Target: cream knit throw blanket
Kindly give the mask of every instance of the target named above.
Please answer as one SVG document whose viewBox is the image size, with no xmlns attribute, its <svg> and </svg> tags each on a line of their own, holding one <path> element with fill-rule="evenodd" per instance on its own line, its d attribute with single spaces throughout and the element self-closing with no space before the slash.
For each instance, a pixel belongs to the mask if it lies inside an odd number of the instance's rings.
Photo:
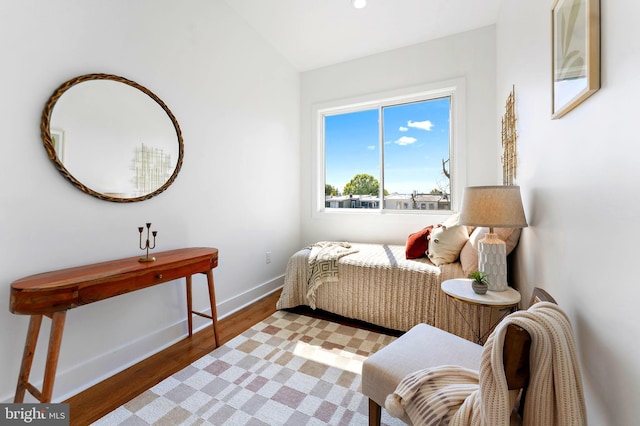
<svg viewBox="0 0 640 426">
<path fill-rule="evenodd" d="M 319 286 L 328 282 L 338 282 L 338 260 L 342 257 L 359 251 L 353 248 L 349 243 L 343 242 L 332 242 L 324 241 L 318 242 L 308 247 L 311 251 L 309 257 L 309 276 L 307 286 L 307 292 L 306 296 L 310 307 L 316 310 L 316 293 Z"/>
<path fill-rule="evenodd" d="M 522 424 L 526 426 L 572 425 L 579 426 L 587 424 L 581 377 L 572 330 L 568 317 L 555 303 L 539 302 L 526 311 L 518 311 L 506 317 L 490 335 L 483 349 L 479 374 L 475 371 L 456 366 L 441 366 L 412 373 L 403 379 L 393 394 L 387 397 L 386 407 L 390 414 L 400 417 L 406 413 L 414 425 L 439 425 L 508 426 L 517 391 L 508 391 L 503 365 L 503 353 L 504 339 L 508 324 L 516 324 L 528 331 L 532 338 L 530 357 L 531 376 L 526 396 Z"/>
</svg>

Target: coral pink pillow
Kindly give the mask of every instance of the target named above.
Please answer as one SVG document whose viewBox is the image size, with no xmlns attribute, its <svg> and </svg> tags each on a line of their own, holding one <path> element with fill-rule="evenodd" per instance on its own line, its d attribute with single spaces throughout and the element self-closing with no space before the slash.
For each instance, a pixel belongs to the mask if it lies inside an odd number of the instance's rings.
<svg viewBox="0 0 640 426">
<path fill-rule="evenodd" d="M 407 259 L 416 259 L 425 256 L 427 250 L 428 244 L 428 240 L 430 233 L 434 226 L 432 225 L 426 227 L 420 231 L 412 234 L 408 237 L 406 245 L 405 254 Z"/>
</svg>

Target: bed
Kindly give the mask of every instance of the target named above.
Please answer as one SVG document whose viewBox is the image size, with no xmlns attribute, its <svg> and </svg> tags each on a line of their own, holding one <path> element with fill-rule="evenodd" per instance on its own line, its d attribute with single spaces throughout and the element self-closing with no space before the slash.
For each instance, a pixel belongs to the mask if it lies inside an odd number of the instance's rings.
<svg viewBox="0 0 640 426">
<path fill-rule="evenodd" d="M 472 306 L 452 301 L 440 288 L 441 283 L 448 279 L 466 277 L 470 267 L 456 255 L 457 260 L 436 266 L 427 256 L 414 259 L 406 259 L 406 247 L 402 245 L 359 243 L 341 243 L 344 247 L 342 254 L 334 257 L 333 271 L 330 277 L 324 280 L 311 291 L 314 265 L 314 244 L 297 252 L 288 260 L 282 293 L 276 305 L 277 310 L 306 306 L 394 330 L 405 331 L 420 323 L 429 324 L 470 340 L 474 338 L 471 328 L 467 322 L 480 320 L 480 324 L 490 324 L 497 314 L 494 310 L 481 308 L 478 312 Z M 471 238 L 467 235 L 468 242 L 460 252 L 473 249 Z M 477 253 L 474 261 L 477 267 Z"/>
</svg>

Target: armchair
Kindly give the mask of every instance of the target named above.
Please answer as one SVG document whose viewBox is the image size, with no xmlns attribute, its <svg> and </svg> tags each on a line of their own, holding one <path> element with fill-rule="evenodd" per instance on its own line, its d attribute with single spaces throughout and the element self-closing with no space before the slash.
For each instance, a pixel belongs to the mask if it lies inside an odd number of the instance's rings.
<svg viewBox="0 0 640 426">
<path fill-rule="evenodd" d="M 483 347 L 465 339 L 426 324 L 418 324 L 392 343 L 368 358 L 364 363 L 362 373 L 362 393 L 369 398 L 369 426 L 380 426 L 381 410 L 388 395 L 392 394 L 402 379 L 410 373 L 426 368 L 444 365 L 455 365 L 479 371 Z M 509 390 L 522 389 L 521 397 L 521 408 L 529 379 L 529 351 L 531 344 L 531 336 L 524 328 L 509 323 L 504 340 L 503 363 Z M 531 304 L 543 301 L 557 303 L 548 293 L 541 289 L 534 288 Z M 406 415 L 401 419 L 410 424 L 412 423 Z"/>
</svg>

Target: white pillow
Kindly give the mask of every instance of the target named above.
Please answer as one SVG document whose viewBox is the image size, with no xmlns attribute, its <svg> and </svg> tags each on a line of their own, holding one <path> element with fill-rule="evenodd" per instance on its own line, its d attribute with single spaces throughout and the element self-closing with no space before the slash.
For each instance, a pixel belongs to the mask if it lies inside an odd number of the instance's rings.
<svg viewBox="0 0 640 426">
<path fill-rule="evenodd" d="M 460 261 L 464 274 L 466 275 L 478 269 L 478 242 L 484 238 L 489 229 L 484 227 L 477 227 L 471 234 L 468 240 L 463 247 L 460 253 Z M 520 228 L 510 229 L 512 228 L 495 228 L 494 231 L 501 240 L 505 241 L 506 247 L 506 254 L 509 255 L 518 243 L 521 232 Z"/>
<path fill-rule="evenodd" d="M 461 250 L 467 241 L 469 237 L 468 231 L 466 226 L 458 224 L 458 215 L 456 214 L 443 223 L 441 227 L 434 228 L 431 232 L 428 246 L 427 255 L 433 264 L 437 266 L 454 262 L 458 259 Z"/>
</svg>

